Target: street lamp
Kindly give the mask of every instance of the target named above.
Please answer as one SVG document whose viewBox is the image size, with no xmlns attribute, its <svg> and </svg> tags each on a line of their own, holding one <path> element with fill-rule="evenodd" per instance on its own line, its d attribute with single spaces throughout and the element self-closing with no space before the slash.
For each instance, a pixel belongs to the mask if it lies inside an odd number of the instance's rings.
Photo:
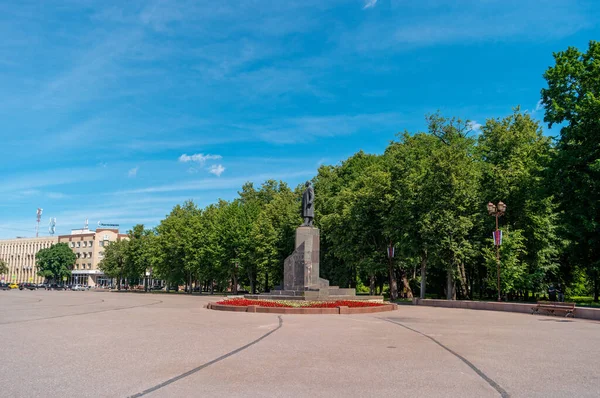
<svg viewBox="0 0 600 398">
<path fill-rule="evenodd" d="M 495 216 L 496 220 L 496 229 L 494 235 L 494 240 L 496 247 L 497 271 L 497 289 L 498 295 L 497 300 L 501 302 L 500 283 L 500 261 L 499 248 L 501 241 L 501 233 L 499 230 L 498 218 L 504 214 L 506 210 L 506 205 L 500 201 L 497 206 L 490 201 L 487 205 L 487 209 L 490 216 Z"/>
</svg>

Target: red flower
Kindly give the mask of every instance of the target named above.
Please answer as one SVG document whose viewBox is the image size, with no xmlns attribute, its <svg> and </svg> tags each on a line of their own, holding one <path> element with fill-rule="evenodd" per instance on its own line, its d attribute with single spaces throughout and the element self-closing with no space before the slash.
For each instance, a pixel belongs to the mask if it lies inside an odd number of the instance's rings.
<svg viewBox="0 0 600 398">
<path fill-rule="evenodd" d="M 384 305 L 383 303 L 354 300 L 340 300 L 338 301 L 328 301 L 316 302 L 306 305 L 302 305 L 302 308 L 336 308 L 342 306 L 353 307 L 375 307 Z M 217 302 L 216 304 L 234 306 L 250 306 L 252 305 L 264 307 L 279 307 L 290 308 L 294 306 L 282 303 L 277 301 L 265 300 L 253 300 L 242 298 L 231 298 L 233 299 L 228 299 Z"/>
</svg>

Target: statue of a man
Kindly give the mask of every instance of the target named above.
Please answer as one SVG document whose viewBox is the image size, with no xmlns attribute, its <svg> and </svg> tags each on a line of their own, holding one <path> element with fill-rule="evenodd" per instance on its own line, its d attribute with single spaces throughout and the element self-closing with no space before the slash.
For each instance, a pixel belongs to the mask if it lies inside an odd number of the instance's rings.
<svg viewBox="0 0 600 398">
<path fill-rule="evenodd" d="M 302 216 L 304 220 L 303 226 L 313 227 L 314 209 L 314 190 L 310 181 L 307 181 L 305 185 L 306 188 L 303 194 L 302 201 Z"/>
</svg>

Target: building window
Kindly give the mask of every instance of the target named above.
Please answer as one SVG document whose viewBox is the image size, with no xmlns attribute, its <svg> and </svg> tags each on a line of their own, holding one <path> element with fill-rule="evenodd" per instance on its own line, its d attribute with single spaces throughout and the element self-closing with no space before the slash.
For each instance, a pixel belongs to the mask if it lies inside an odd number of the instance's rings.
<svg viewBox="0 0 600 398">
<path fill-rule="evenodd" d="M 71 248 L 74 248 L 75 246 L 75 242 L 71 242 Z"/>
<path fill-rule="evenodd" d="M 80 243 L 79 241 L 75 244 L 77 245 L 75 246 L 79 248 L 80 246 L 81 241 Z"/>
<path fill-rule="evenodd" d="M 104 242 L 103 241 L 99 241 L 99 246 L 102 247 L 104 246 Z"/>
<path fill-rule="evenodd" d="M 93 245 L 93 241 L 89 241 L 89 247 L 92 247 Z"/>
<path fill-rule="evenodd" d="M 104 252 L 102 251 L 101 251 L 97 254 L 99 254 L 99 257 L 103 257 L 104 256 Z"/>
<path fill-rule="evenodd" d="M 88 269 L 91 269 L 91 263 L 88 263 Z"/>
<path fill-rule="evenodd" d="M 83 241 L 83 247 L 87 247 L 87 241 Z"/>
</svg>

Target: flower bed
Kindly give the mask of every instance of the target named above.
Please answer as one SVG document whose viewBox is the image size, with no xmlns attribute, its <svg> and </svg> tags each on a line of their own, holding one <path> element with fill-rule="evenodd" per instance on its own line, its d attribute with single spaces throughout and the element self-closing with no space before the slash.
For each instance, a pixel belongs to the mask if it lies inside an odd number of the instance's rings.
<svg viewBox="0 0 600 398">
<path fill-rule="evenodd" d="M 351 300 L 325 301 L 295 301 L 273 300 L 253 300 L 242 298 L 233 298 L 217 302 L 216 304 L 228 306 L 236 306 L 241 307 L 254 306 L 276 308 L 327 308 L 348 307 L 352 308 L 365 307 L 378 307 L 386 305 L 382 303 L 365 301 Z"/>
</svg>

